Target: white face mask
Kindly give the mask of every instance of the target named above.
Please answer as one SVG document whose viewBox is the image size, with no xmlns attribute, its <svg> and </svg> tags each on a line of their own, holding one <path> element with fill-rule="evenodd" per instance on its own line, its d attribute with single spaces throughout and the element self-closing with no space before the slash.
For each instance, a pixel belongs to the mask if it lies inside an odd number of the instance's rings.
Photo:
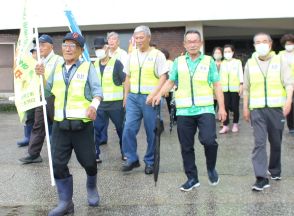
<svg viewBox="0 0 294 216">
<path fill-rule="evenodd" d="M 255 47 L 255 49 L 259 56 L 265 56 L 270 52 L 270 48 L 268 44 L 264 43 L 259 43 L 261 44 L 256 44 Z"/>
<path fill-rule="evenodd" d="M 97 49 L 95 52 L 97 58 L 100 59 L 104 59 L 106 57 L 106 53 L 104 49 Z"/>
<path fill-rule="evenodd" d="M 289 45 L 285 45 L 285 50 L 288 52 L 292 52 L 294 49 L 294 44 L 287 44 Z"/>
<path fill-rule="evenodd" d="M 233 53 L 231 52 L 229 53 L 224 53 L 224 58 L 227 60 L 231 60 L 233 56 Z"/>
<path fill-rule="evenodd" d="M 222 56 L 221 54 L 214 54 L 213 56 L 215 60 L 221 60 Z"/>
</svg>

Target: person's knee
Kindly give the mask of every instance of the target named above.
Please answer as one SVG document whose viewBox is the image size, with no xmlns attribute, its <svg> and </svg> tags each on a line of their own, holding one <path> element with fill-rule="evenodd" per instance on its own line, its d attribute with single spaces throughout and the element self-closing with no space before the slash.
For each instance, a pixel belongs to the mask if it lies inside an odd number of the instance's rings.
<svg viewBox="0 0 294 216">
<path fill-rule="evenodd" d="M 54 170 L 54 177 L 57 179 L 62 179 L 66 178 L 70 176 L 70 174 L 67 166 L 63 165 L 55 165 L 53 166 Z"/>
<path fill-rule="evenodd" d="M 87 174 L 87 175 L 92 176 L 96 175 L 97 173 L 97 166 L 85 166 L 84 168 Z"/>
</svg>

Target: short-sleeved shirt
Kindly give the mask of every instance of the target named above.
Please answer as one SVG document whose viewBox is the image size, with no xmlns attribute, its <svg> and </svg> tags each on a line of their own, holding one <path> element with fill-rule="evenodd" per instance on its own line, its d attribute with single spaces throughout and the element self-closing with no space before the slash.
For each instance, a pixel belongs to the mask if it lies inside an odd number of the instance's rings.
<svg viewBox="0 0 294 216">
<path fill-rule="evenodd" d="M 159 51 L 157 57 L 156 55 L 155 64 L 155 73 L 157 77 L 159 77 L 164 74 L 168 72 L 169 69 L 167 68 L 166 59 L 164 55 L 161 51 Z M 144 62 L 144 59 L 148 56 L 149 52 L 152 48 L 151 47 L 148 51 L 144 52 L 142 52 L 136 49 L 140 65 Z M 129 55 L 129 59 L 127 62 L 125 72 L 128 75 L 130 75 L 130 68 L 129 64 L 131 55 Z"/>
<path fill-rule="evenodd" d="M 214 106 L 213 105 L 205 106 L 198 106 L 192 105 L 191 107 L 183 108 L 177 108 L 177 112 L 176 115 L 179 116 L 191 116 L 198 115 L 206 113 L 210 113 L 215 114 Z M 219 82 L 220 78 L 217 67 L 213 59 L 211 58 L 208 75 L 208 79 L 207 81 L 209 85 L 213 85 L 213 83 Z M 191 76 L 193 76 L 200 61 L 204 58 L 204 54 L 200 53 L 200 56 L 193 61 L 188 53 L 186 53 L 185 56 L 186 60 L 190 73 Z M 169 80 L 170 80 L 176 83 L 178 82 L 178 57 L 174 62 L 170 75 Z"/>
</svg>

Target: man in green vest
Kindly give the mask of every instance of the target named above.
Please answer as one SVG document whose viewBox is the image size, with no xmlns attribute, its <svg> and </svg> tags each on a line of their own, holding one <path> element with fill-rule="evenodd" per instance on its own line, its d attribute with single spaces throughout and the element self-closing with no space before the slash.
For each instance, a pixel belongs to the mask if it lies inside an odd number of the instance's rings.
<svg viewBox="0 0 294 216">
<path fill-rule="evenodd" d="M 99 80 L 101 80 L 101 84 L 103 92 L 103 100 L 99 106 L 96 119 L 94 122 L 95 134 L 96 156 L 96 162 L 101 164 L 102 160 L 100 158 L 100 145 L 103 141 L 102 137 L 104 132 L 107 132 L 109 117 L 115 126 L 117 134 L 119 138 L 119 142 L 121 154 L 122 159 L 125 160 L 124 155 L 122 149 L 122 136 L 124 116 L 123 99 L 124 94 L 123 91 L 123 84 L 125 80 L 125 74 L 123 71 L 123 66 L 121 62 L 114 57 L 110 58 L 109 53 L 109 48 L 106 41 L 104 37 L 98 37 L 94 39 L 95 54 L 96 52 L 97 59 L 94 64 Z"/>
<path fill-rule="evenodd" d="M 204 147 L 206 159 L 206 163 L 209 182 L 213 186 L 218 184 L 220 179 L 216 169 L 216 165 L 218 144 L 216 141 L 216 127 L 214 105 L 213 92 L 214 90 L 219 106 L 218 119 L 222 121 L 226 120 L 226 114 L 224 106 L 224 98 L 220 82 L 220 79 L 216 65 L 212 57 L 202 54 L 200 50 L 203 44 L 200 32 L 196 30 L 188 30 L 184 36 L 184 46 L 186 50 L 185 55 L 178 57 L 174 62 L 169 79 L 162 88 L 157 96 L 153 97 L 153 104 L 159 104 L 162 96 L 172 89 L 175 83 L 178 83 L 178 88 L 175 93 L 177 122 L 177 129 L 179 141 L 181 145 L 181 151 L 185 173 L 188 179 L 179 189 L 183 191 L 189 191 L 196 187 L 200 186 L 197 168 L 195 163 L 194 142 L 194 138 L 198 127 L 199 133 L 199 141 Z"/>
<path fill-rule="evenodd" d="M 42 162 L 42 159 L 40 155 L 43 145 L 46 134 L 45 132 L 45 128 L 43 112 L 43 107 L 42 106 L 35 108 L 34 117 L 34 122 L 32 128 L 30 139 L 28 145 L 28 151 L 27 156 L 23 157 L 19 159 L 23 164 L 38 163 Z M 46 34 L 44 34 L 39 37 L 40 56 L 45 67 L 44 84 L 50 75 L 55 69 L 57 65 L 64 62 L 62 57 L 54 53 L 53 46 L 53 41 L 52 37 Z M 47 120 L 49 125 L 49 132 L 52 127 L 54 111 L 54 97 L 50 96 L 51 97 L 46 97 L 46 108 L 48 116 Z"/>
<path fill-rule="evenodd" d="M 257 191 L 261 191 L 266 188 L 270 187 L 268 176 L 269 174 L 273 180 L 281 180 L 281 146 L 285 117 L 289 112 L 291 108 L 293 88 L 293 80 L 287 63 L 272 51 L 272 40 L 269 34 L 265 33 L 257 33 L 253 39 L 256 52 L 252 56 L 246 63 L 244 73 L 243 112 L 244 120 L 250 121 L 253 128 L 254 140 L 254 147 L 252 153 L 252 160 L 256 181 L 252 186 L 252 190 Z M 267 138 L 270 144 L 270 155 L 268 160 L 266 148 Z"/>
<path fill-rule="evenodd" d="M 79 162 L 85 170 L 87 175 L 87 181 L 86 185 L 88 202 L 89 206 L 99 206 L 99 195 L 97 189 L 97 166 L 95 158 L 95 151 L 93 127 L 93 121 L 96 117 L 96 111 L 102 98 L 102 91 L 96 70 L 91 63 L 78 60 L 82 54 L 85 40 L 81 35 L 76 33 L 67 33 L 63 39 L 62 47 L 62 51 L 65 63 L 57 65 L 56 69 L 47 80 L 46 93 L 51 94 L 55 96 L 54 108 L 54 119 L 52 131 L 51 148 L 54 176 L 57 188 L 59 199 L 58 206 L 49 212 L 49 216 L 63 215 L 74 212 L 74 205 L 72 200 L 73 192 L 73 178 L 69 171 L 68 165 L 73 149 Z M 37 65 L 36 70 L 37 74 L 44 75 L 44 69 L 43 65 Z"/>
<path fill-rule="evenodd" d="M 154 140 L 155 135 L 154 133 L 156 117 L 156 111 L 152 106 L 152 99 L 158 92 L 166 80 L 166 74 L 168 70 L 166 67 L 166 58 L 162 52 L 150 46 L 151 34 L 149 27 L 145 26 L 139 26 L 135 29 L 134 33 L 137 49 L 133 50 L 126 66 L 126 75 L 124 104 L 126 108 L 126 119 L 123 134 L 123 151 L 128 161 L 123 165 L 122 170 L 124 173 L 140 166 L 139 159 L 137 152 L 137 143 L 136 136 L 138 133 L 140 128 L 142 117 L 144 120 L 144 125 L 147 137 L 147 148 L 144 159 L 145 165 L 145 174 L 149 175 L 153 173 L 155 141 Z"/>
</svg>

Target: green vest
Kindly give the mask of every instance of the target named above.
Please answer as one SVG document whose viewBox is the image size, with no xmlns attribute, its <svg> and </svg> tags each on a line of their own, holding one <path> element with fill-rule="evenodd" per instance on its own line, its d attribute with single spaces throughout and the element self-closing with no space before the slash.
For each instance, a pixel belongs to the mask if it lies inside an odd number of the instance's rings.
<svg viewBox="0 0 294 216">
<path fill-rule="evenodd" d="M 239 72 L 239 68 L 242 67 L 242 64 L 240 60 L 233 58 L 233 59 L 229 61 L 227 60 L 223 60 L 220 67 L 220 72 L 221 84 L 223 92 L 229 92 L 227 91 L 234 92 L 239 92 L 240 85 Z"/>
<path fill-rule="evenodd" d="M 85 97 L 85 88 L 88 77 L 88 75 L 90 64 L 89 62 L 83 62 L 78 68 L 72 78 L 69 82 L 68 88 L 65 83 L 62 71 L 62 64 L 57 65 L 54 75 L 53 87 L 51 91 L 55 97 L 54 108 L 55 106 L 54 121 L 63 121 L 64 119 L 81 120 L 85 122 L 92 121 L 86 116 L 86 112 L 90 105 L 92 101 L 88 101 Z"/>
<path fill-rule="evenodd" d="M 129 66 L 130 68 L 130 92 L 133 93 L 150 94 L 158 84 L 159 80 L 157 76 L 156 78 L 155 71 L 155 62 L 159 51 L 156 49 L 152 49 L 147 55 L 143 63 L 141 64 L 143 64 L 140 69 L 140 67 L 138 59 L 138 51 L 136 50 L 131 53 Z"/>
<path fill-rule="evenodd" d="M 208 82 L 208 76 L 211 58 L 212 57 L 204 55 L 204 57 L 199 63 L 192 77 L 191 77 L 189 69 L 186 60 L 185 56 L 178 57 L 178 89 L 175 93 L 176 105 L 177 108 L 185 108 L 193 106 L 193 105 L 198 106 L 209 106 L 214 104 L 213 97 L 213 87 L 210 86 Z"/>
<path fill-rule="evenodd" d="M 104 69 L 102 78 L 99 64 L 100 60 L 99 59 L 95 61 L 94 65 L 97 72 L 97 74 L 100 81 L 101 79 L 101 84 L 103 92 L 103 101 L 116 101 L 123 100 L 123 87 L 122 85 L 118 86 L 117 87 L 113 81 L 113 73 L 114 67 L 116 60 L 115 58 L 111 58 L 108 62 Z"/>
<path fill-rule="evenodd" d="M 286 93 L 285 89 L 282 84 L 281 79 L 281 71 L 280 56 L 272 54 L 272 58 L 269 65 L 266 77 L 265 78 L 263 74 L 258 65 L 256 57 L 254 57 L 248 60 L 249 75 L 250 83 L 250 94 L 249 107 L 250 109 L 259 108 L 263 108 L 267 106 L 270 107 L 281 107 L 284 105 L 286 98 Z"/>
</svg>

